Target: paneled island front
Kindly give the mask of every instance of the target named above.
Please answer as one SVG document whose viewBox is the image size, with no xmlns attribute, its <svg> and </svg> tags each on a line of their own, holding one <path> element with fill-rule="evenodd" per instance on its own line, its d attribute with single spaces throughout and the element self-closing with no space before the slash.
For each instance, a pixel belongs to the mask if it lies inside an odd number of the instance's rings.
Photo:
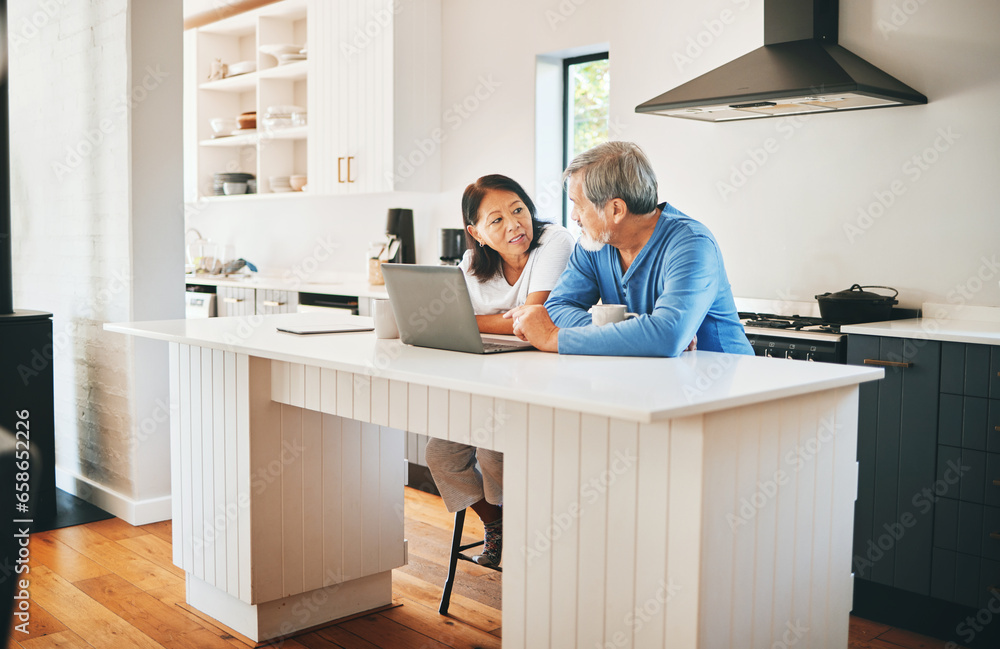
<svg viewBox="0 0 1000 649">
<path fill-rule="evenodd" d="M 503 646 L 704 648 L 792 646 L 845 648 L 852 595 L 852 529 L 857 480 L 858 383 L 881 378 L 883 370 L 696 351 L 674 359 L 568 356 L 531 352 L 485 356 L 411 347 L 364 332 L 301 336 L 277 332 L 277 325 L 371 320 L 339 314 L 303 314 L 110 324 L 108 330 L 167 342 L 170 362 L 173 561 L 187 573 L 187 603 L 255 641 L 273 639 L 391 603 L 391 570 L 406 563 L 403 523 L 404 435 L 407 430 L 504 452 Z"/>
</svg>

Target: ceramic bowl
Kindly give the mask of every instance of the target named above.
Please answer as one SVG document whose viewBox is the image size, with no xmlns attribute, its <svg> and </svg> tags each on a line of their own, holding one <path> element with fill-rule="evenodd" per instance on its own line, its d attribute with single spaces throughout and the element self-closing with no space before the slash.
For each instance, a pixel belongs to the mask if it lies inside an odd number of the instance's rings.
<svg viewBox="0 0 1000 649">
<path fill-rule="evenodd" d="M 244 182 L 225 182 L 223 185 L 223 191 L 225 195 L 238 195 L 246 193 L 248 185 Z"/>
<path fill-rule="evenodd" d="M 307 176 L 303 175 L 292 175 L 289 179 L 289 184 L 293 190 L 297 191 L 301 191 L 307 182 Z"/>
</svg>

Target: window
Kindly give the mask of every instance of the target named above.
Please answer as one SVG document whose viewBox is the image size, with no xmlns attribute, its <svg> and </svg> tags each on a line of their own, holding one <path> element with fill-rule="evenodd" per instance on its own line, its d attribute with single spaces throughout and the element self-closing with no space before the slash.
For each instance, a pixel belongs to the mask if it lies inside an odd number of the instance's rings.
<svg viewBox="0 0 1000 649">
<path fill-rule="evenodd" d="M 563 169 L 578 154 L 608 140 L 609 128 L 610 68 L 608 52 L 563 59 L 564 119 Z M 564 196 L 562 221 L 575 235 L 579 235 L 579 230 L 575 223 L 569 219 L 570 203 L 568 196 Z"/>
</svg>

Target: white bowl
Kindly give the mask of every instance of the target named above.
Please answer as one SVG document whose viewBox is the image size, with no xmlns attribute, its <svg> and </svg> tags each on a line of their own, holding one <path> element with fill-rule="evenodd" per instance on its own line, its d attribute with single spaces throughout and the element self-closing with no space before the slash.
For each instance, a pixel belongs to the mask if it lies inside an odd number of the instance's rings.
<svg viewBox="0 0 1000 649">
<path fill-rule="evenodd" d="M 227 67 L 227 77 L 235 76 L 256 71 L 257 67 L 256 61 L 250 60 L 248 61 L 242 61 L 230 64 Z"/>
<path fill-rule="evenodd" d="M 237 121 L 233 118 L 214 118 L 210 120 L 210 124 L 215 134 L 230 134 L 237 129 Z"/>
<path fill-rule="evenodd" d="M 231 182 L 225 182 L 223 185 L 223 191 L 225 195 L 233 195 L 246 194 L 248 185 L 247 183 Z"/>
<path fill-rule="evenodd" d="M 263 53 L 271 56 L 278 57 L 283 54 L 297 54 L 301 51 L 302 47 L 297 45 L 289 44 L 267 44 L 259 47 L 259 50 Z"/>
</svg>

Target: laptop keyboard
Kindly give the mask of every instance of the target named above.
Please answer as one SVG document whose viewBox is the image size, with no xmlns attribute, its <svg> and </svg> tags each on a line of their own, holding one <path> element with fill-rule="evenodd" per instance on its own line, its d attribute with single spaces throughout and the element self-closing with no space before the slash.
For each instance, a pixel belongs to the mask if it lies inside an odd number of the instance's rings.
<svg viewBox="0 0 1000 649">
<path fill-rule="evenodd" d="M 484 352 L 489 353 L 495 351 L 501 351 L 518 348 L 520 346 L 510 344 L 491 342 L 485 342 L 484 340 L 483 345 Z"/>
</svg>

